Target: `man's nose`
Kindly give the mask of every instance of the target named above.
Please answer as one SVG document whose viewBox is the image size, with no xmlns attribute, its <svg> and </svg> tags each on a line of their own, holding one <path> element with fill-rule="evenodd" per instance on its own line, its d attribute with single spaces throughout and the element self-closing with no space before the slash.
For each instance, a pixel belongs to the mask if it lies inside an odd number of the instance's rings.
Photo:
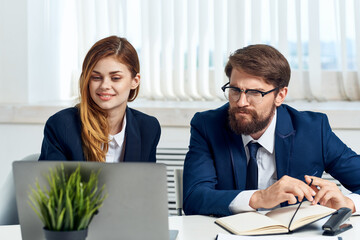
<svg viewBox="0 0 360 240">
<path fill-rule="evenodd" d="M 249 104 L 249 103 L 246 96 L 245 92 L 241 92 L 240 95 L 238 102 L 237 100 L 237 105 L 240 107 L 248 106 Z"/>
</svg>

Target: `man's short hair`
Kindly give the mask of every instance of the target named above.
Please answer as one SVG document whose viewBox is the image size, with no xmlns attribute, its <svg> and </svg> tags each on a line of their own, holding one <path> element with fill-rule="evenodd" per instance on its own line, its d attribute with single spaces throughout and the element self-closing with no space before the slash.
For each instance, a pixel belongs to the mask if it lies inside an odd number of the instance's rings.
<svg viewBox="0 0 360 240">
<path fill-rule="evenodd" d="M 263 78 L 265 82 L 272 85 L 276 87 L 287 87 L 289 83 L 291 72 L 289 64 L 285 57 L 276 49 L 268 45 L 261 44 L 251 45 L 237 50 L 229 56 L 229 59 L 225 67 L 225 73 L 230 80 L 231 73 L 233 68 L 241 70 L 248 74 Z"/>
</svg>

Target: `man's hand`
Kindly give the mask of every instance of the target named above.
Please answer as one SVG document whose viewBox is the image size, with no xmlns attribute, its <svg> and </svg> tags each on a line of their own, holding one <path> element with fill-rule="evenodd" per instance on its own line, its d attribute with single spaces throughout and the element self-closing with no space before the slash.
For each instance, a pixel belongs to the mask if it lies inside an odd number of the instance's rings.
<svg viewBox="0 0 360 240">
<path fill-rule="evenodd" d="M 250 207 L 255 209 L 262 208 L 272 208 L 278 205 L 283 202 L 288 201 L 289 204 L 295 204 L 297 201 L 296 196 L 300 202 L 305 197 L 312 202 L 316 192 L 304 182 L 294 178 L 285 175 L 279 180 L 272 185 L 267 188 L 263 190 L 256 191 L 252 196 L 249 203 Z"/>
<path fill-rule="evenodd" d="M 313 182 L 311 187 L 316 193 L 316 194 L 313 201 L 312 200 L 312 204 L 315 204 L 320 203 L 320 205 L 323 205 L 331 208 L 338 209 L 342 207 L 346 207 L 351 209 L 353 213 L 354 211 L 355 213 L 355 206 L 352 200 L 349 198 L 343 195 L 342 193 L 335 183 L 313 176 L 305 176 L 305 180 L 308 184 L 313 178 Z"/>
</svg>

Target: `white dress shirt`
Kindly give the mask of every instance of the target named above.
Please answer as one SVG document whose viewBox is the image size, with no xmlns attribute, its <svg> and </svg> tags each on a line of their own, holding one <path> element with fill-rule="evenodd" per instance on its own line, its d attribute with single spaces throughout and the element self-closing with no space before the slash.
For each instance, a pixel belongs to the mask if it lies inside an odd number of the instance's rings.
<svg viewBox="0 0 360 240">
<path fill-rule="evenodd" d="M 247 160 L 248 162 L 250 157 L 249 152 L 247 145 L 250 142 L 258 142 L 261 146 L 258 150 L 257 154 L 258 174 L 258 189 L 265 189 L 267 188 L 277 181 L 276 167 L 274 146 L 275 142 L 275 130 L 276 124 L 277 112 L 276 110 L 274 116 L 269 126 L 264 133 L 258 140 L 254 140 L 251 136 L 247 135 L 242 135 L 242 138 L 246 154 Z M 251 197 L 256 190 L 244 190 L 238 194 L 230 204 L 229 208 L 232 213 L 237 213 L 247 211 L 254 211 L 257 209 L 254 209 L 249 206 L 249 202 Z M 346 195 L 355 203 L 356 214 L 360 214 L 360 195 L 356 194 L 350 194 Z"/>
<path fill-rule="evenodd" d="M 110 139 L 108 151 L 106 155 L 106 162 L 112 163 L 116 162 L 120 162 L 123 161 L 123 148 L 125 136 L 126 120 L 126 115 L 124 115 L 122 127 L 122 130 L 118 133 L 114 135 L 109 134 L 109 141 Z"/>
</svg>

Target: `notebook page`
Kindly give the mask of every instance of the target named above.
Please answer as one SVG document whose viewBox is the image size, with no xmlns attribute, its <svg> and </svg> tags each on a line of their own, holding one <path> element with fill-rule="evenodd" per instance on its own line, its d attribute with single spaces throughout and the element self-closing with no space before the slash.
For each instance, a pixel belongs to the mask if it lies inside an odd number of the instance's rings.
<svg viewBox="0 0 360 240">
<path fill-rule="evenodd" d="M 305 225 L 312 222 L 317 219 L 319 219 L 324 216 L 326 216 L 336 211 L 336 210 L 324 206 L 318 205 L 312 205 L 309 201 L 303 202 L 299 210 L 296 214 L 292 224 L 292 229 Z M 297 208 L 298 204 L 290 206 L 276 209 L 266 214 L 269 217 L 288 226 L 291 219 Z"/>
<path fill-rule="evenodd" d="M 217 223 L 225 227 L 232 232 L 238 234 L 248 234 L 253 231 L 260 229 L 270 229 L 274 228 L 281 229 L 286 229 L 282 232 L 287 232 L 286 226 L 275 220 L 269 218 L 263 214 L 256 212 L 247 212 L 220 218 L 215 221 Z"/>
</svg>

